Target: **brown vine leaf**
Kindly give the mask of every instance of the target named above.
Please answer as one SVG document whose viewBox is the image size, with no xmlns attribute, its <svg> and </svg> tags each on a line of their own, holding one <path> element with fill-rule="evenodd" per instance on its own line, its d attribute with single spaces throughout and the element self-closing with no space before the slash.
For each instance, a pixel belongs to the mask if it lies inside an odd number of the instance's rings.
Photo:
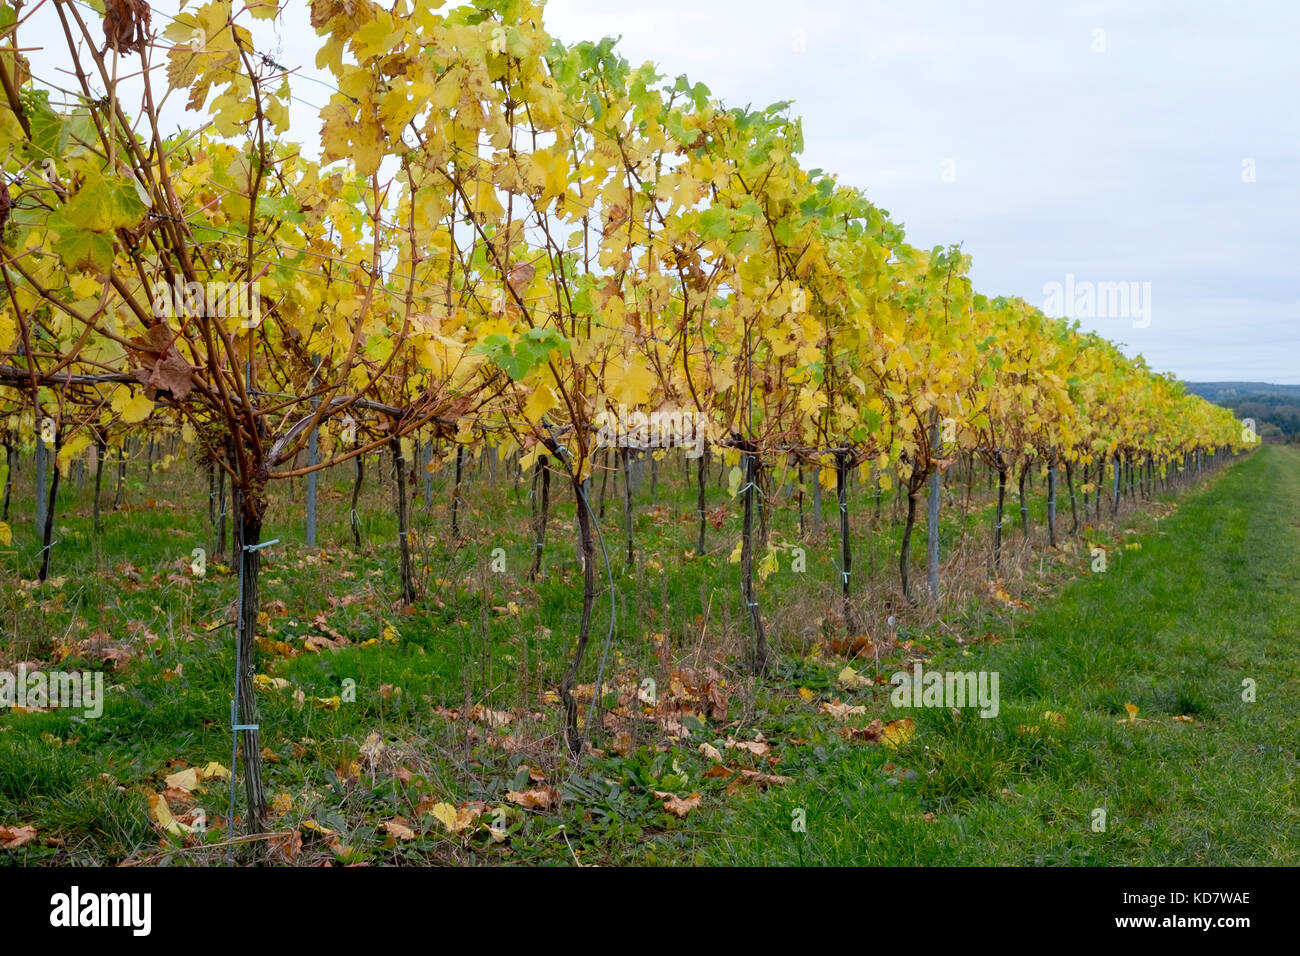
<svg viewBox="0 0 1300 956">
<path fill-rule="evenodd" d="M 753 784 L 761 791 L 766 791 L 770 786 L 790 783 L 794 778 L 787 776 L 768 774 L 748 769 L 738 768 L 739 776 L 728 784 L 725 791 L 730 795 L 735 795 L 747 784 Z"/>
<path fill-rule="evenodd" d="M 172 347 L 155 365 L 147 383 L 150 387 L 167 391 L 177 400 L 184 400 L 192 390 L 192 369 L 187 360 Z"/>
<path fill-rule="evenodd" d="M 547 810 L 560 803 L 561 796 L 557 788 L 548 785 L 521 791 L 507 791 L 506 800 L 528 809 Z"/>
<path fill-rule="evenodd" d="M 824 702 L 820 705 L 822 711 L 839 720 L 843 720 L 850 716 L 866 714 L 866 707 L 862 705 L 852 705 L 844 704 L 837 698 L 831 702 Z"/>
<path fill-rule="evenodd" d="M 536 274 L 536 267 L 527 263 L 521 263 L 510 270 L 507 277 L 509 284 L 517 295 L 522 295 L 532 282 Z"/>
<path fill-rule="evenodd" d="M 104 24 L 105 42 L 103 49 L 112 49 L 120 53 L 142 52 L 147 41 L 146 35 L 150 25 L 151 12 L 148 3 L 143 0 L 105 0 Z"/>
<path fill-rule="evenodd" d="M 303 838 L 301 831 L 295 829 L 286 833 L 271 837 L 270 846 L 286 860 L 292 860 L 299 856 L 302 850 Z"/>
<path fill-rule="evenodd" d="M 19 826 L 8 826 L 0 825 L 0 848 L 7 849 L 16 849 L 36 838 L 36 831 L 34 827 L 29 825 Z"/>
<path fill-rule="evenodd" d="M 607 220 L 603 230 L 603 237 L 607 238 L 612 234 L 624 223 L 629 219 L 629 214 L 627 208 L 620 204 L 614 203 L 610 208 L 607 215 Z"/>
<path fill-rule="evenodd" d="M 679 817 L 684 817 L 693 809 L 699 806 L 702 800 L 701 794 L 697 792 L 692 794 L 686 798 L 680 798 L 669 792 L 654 790 L 654 795 L 663 800 L 665 809 Z"/>
<path fill-rule="evenodd" d="M 845 727 L 841 729 L 840 734 L 846 739 L 859 739 L 874 743 L 879 740 L 884 730 L 884 725 L 881 719 L 877 718 L 870 722 L 865 728 Z"/>
<path fill-rule="evenodd" d="M 147 339 L 133 338 L 128 341 L 128 345 L 138 366 L 133 373 L 136 380 L 150 389 L 169 392 L 175 400 L 184 400 L 192 389 L 192 367 L 174 346 L 175 335 L 165 322 L 160 322 L 148 328 Z"/>
<path fill-rule="evenodd" d="M 391 820 L 381 823 L 381 828 L 385 831 L 393 838 L 397 840 L 409 840 L 414 839 L 416 834 L 409 826 L 406 820 L 401 817 L 397 817 Z"/>
</svg>

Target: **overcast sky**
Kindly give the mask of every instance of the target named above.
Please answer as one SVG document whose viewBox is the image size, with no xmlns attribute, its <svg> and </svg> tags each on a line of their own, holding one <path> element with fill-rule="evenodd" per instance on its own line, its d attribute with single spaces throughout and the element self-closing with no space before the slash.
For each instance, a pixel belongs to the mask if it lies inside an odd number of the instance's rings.
<svg viewBox="0 0 1300 956">
<path fill-rule="evenodd" d="M 1124 283 L 1133 294 L 1124 315 L 1105 308 L 1080 322 L 1185 379 L 1300 382 L 1300 4 L 1294 0 L 1224 2 L 1021 0 L 806 0 L 801 4 L 772 0 L 552 0 L 547 9 L 548 30 L 566 42 L 621 34 L 621 51 L 634 65 L 650 59 L 670 78 L 683 72 L 734 107 L 792 100 L 805 123 L 805 165 L 834 172 L 904 224 L 910 242 L 923 247 L 960 242 L 973 259 L 973 286 L 987 295 L 1016 295 L 1051 311 L 1079 316 L 1089 284 Z M 256 38 L 283 63 L 317 76 L 306 0 L 290 0 L 282 25 Z M 308 107 L 296 106 L 294 134 L 313 138 L 318 125 Z M 298 79 L 294 92 L 321 105 L 329 91 Z M 56 37 L 32 31 L 23 37 L 58 49 Z M 175 13 L 176 0 L 159 0 L 157 10 Z"/>
<path fill-rule="evenodd" d="M 959 242 L 973 256 L 972 283 L 982 293 L 1016 295 L 1045 308 L 1047 284 L 1120 282 L 1149 284 L 1149 313 L 1079 321 L 1187 380 L 1300 380 L 1300 2 L 1056 2 L 1052 0 L 836 2 L 664 0 L 653 7 L 625 0 L 554 0 L 547 9 L 550 30 L 564 40 L 621 33 L 623 53 L 634 62 L 653 59 L 669 76 L 684 72 L 735 106 L 791 99 L 804 119 L 807 165 L 835 172 L 906 226 L 910 242 L 922 247 Z"/>
</svg>

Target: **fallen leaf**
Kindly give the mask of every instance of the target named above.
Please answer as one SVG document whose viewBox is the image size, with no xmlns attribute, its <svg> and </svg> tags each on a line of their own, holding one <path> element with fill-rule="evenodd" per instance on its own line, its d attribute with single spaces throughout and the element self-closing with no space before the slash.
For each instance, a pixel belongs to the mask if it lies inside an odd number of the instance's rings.
<svg viewBox="0 0 1300 956">
<path fill-rule="evenodd" d="M 198 785 L 200 778 L 200 771 L 194 767 L 168 775 L 164 780 L 166 787 L 170 789 L 174 788 L 186 791 L 194 790 Z"/>
<path fill-rule="evenodd" d="M 843 720 L 850 716 L 866 714 L 866 707 L 861 705 L 850 705 L 841 703 L 837 697 L 833 702 L 822 702 L 821 710 L 838 720 Z"/>
<path fill-rule="evenodd" d="M 7 849 L 16 849 L 36 838 L 36 831 L 34 827 L 29 825 L 17 826 L 8 826 L 0 825 L 0 848 Z"/>
<path fill-rule="evenodd" d="M 329 838 L 337 835 L 337 831 L 321 824 L 314 820 L 306 820 L 300 826 L 302 830 L 311 832 L 322 838 Z"/>
<path fill-rule="evenodd" d="M 847 739 L 860 739 L 873 742 L 880 740 L 884 725 L 880 718 L 876 718 L 865 728 L 846 727 L 841 729 L 840 734 Z"/>
<path fill-rule="evenodd" d="M 684 817 L 693 809 L 699 806 L 703 800 L 700 793 L 694 793 L 686 798 L 680 798 L 669 792 L 654 790 L 654 795 L 663 800 L 665 809 L 679 817 Z"/>
<path fill-rule="evenodd" d="M 448 832 L 456 832 L 456 808 L 450 804 L 435 804 L 429 808 L 429 813 L 433 813 L 433 818 L 437 820 Z"/>
<path fill-rule="evenodd" d="M 901 720 L 891 721 L 885 725 L 881 733 L 881 741 L 892 748 L 896 748 L 911 739 L 915 733 L 915 724 L 911 718 L 905 718 Z"/>
<path fill-rule="evenodd" d="M 148 797 L 151 815 L 160 828 L 170 835 L 176 837 L 181 837 L 188 832 L 192 832 L 192 828 L 186 826 L 175 819 L 166 800 L 161 794 L 151 793 Z"/>
<path fill-rule="evenodd" d="M 528 809 L 537 809 L 542 810 L 549 809 L 560 802 L 560 793 L 554 786 L 544 786 L 521 791 L 507 791 L 506 800 Z"/>
<path fill-rule="evenodd" d="M 400 840 L 410 840 L 415 838 L 415 832 L 410 828 L 405 819 L 399 817 L 381 824 L 381 828 L 394 838 Z"/>
<path fill-rule="evenodd" d="M 738 741 L 732 738 L 728 738 L 725 744 L 726 748 L 745 750 L 757 756 L 763 756 L 771 752 L 771 746 L 765 741 Z"/>
<path fill-rule="evenodd" d="M 291 860 L 295 858 L 301 853 L 303 842 L 303 837 L 300 831 L 296 829 L 272 838 L 270 842 L 272 847 L 280 852 L 287 859 Z"/>
<path fill-rule="evenodd" d="M 471 719 L 483 723 L 492 728 L 502 727 L 509 724 L 513 719 L 513 715 L 506 711 L 498 711 L 479 705 L 475 705 L 470 712 Z"/>
<path fill-rule="evenodd" d="M 428 808 L 428 812 L 432 814 L 443 826 L 449 833 L 459 833 L 473 826 L 478 817 L 486 808 L 486 804 L 477 801 L 458 809 L 447 802 L 440 802 Z"/>
<path fill-rule="evenodd" d="M 428 810 L 444 827 L 448 832 L 455 832 L 455 827 L 457 814 L 454 806 L 446 802 L 442 802 L 434 805 Z"/>
<path fill-rule="evenodd" d="M 740 774 L 745 781 L 758 785 L 760 790 L 766 790 L 769 785 L 782 785 L 792 782 L 793 778 L 788 776 L 769 774 L 751 770 L 741 769 Z"/>
<path fill-rule="evenodd" d="M 858 674 L 854 668 L 850 666 L 845 666 L 840 672 L 837 677 L 837 682 L 843 687 L 847 689 L 853 689 L 872 685 L 870 680 Z"/>
</svg>

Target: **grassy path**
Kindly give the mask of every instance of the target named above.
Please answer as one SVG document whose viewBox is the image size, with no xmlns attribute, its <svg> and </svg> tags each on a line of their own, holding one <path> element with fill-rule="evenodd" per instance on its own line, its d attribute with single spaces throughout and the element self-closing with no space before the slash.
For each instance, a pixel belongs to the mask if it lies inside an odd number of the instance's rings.
<svg viewBox="0 0 1300 956">
<path fill-rule="evenodd" d="M 760 797 L 718 809 L 699 829 L 718 833 L 701 848 L 699 861 L 747 864 L 1085 864 L 1089 865 L 1290 864 L 1300 862 L 1300 500 L 1300 451 L 1267 446 L 1191 498 L 1136 550 L 1113 555 L 1107 572 L 1076 581 L 1000 642 L 927 662 L 927 667 L 1000 673 L 1001 712 L 990 720 L 940 707 L 897 712 L 879 695 L 888 718 L 914 716 L 917 734 L 897 751 L 831 738 L 789 769 L 796 781 Z M 1105 831 L 1094 830 L 1095 810 L 1105 810 Z M 1136 722 L 1127 723 L 1126 703 L 1138 707 Z M 1254 682 L 1255 700 L 1247 703 L 1244 681 Z M 792 828 L 802 811 L 807 833 Z"/>
<path fill-rule="evenodd" d="M 571 509 L 555 516 L 546 575 L 534 589 L 519 580 L 533 546 L 526 514 L 509 481 L 479 480 L 461 520 L 475 531 L 459 548 L 447 539 L 445 505 L 416 513 L 430 593 L 414 615 L 397 614 L 388 490 L 373 489 L 364 549 L 347 547 L 347 481 L 326 487 L 322 553 L 296 546 L 293 502 L 283 500 L 271 535 L 289 540 L 264 566 L 265 638 L 258 668 L 280 684 L 260 696 L 278 830 L 314 823 L 340 833 L 345 856 L 303 830 L 305 849 L 272 862 L 432 862 L 897 864 L 1042 863 L 1090 864 L 1293 863 L 1300 861 L 1298 588 L 1300 577 L 1300 451 L 1269 446 L 1178 503 L 1149 503 L 1072 541 L 1055 557 L 1036 551 L 1013 591 L 1043 604 L 1015 611 L 979 592 L 936 623 L 907 622 L 881 668 L 887 677 L 923 645 L 926 669 L 998 672 L 1001 709 L 994 719 L 940 708 L 894 711 L 886 684 L 846 688 L 837 680 L 845 659 L 823 655 L 818 633 L 838 547 L 833 534 L 809 536 L 807 575 L 785 562 L 762 591 L 780 656 L 770 680 L 752 685 L 724 662 L 730 709 L 680 738 L 642 719 L 630 744 L 607 732 L 604 755 L 571 774 L 550 743 L 559 712 L 545 696 L 568 664 L 580 578 L 570 556 Z M 159 499 L 107 515 L 103 536 L 91 536 L 85 496 L 67 501 L 59 519 L 58 577 L 39 592 L 24 584 L 0 590 L 0 637 L 12 659 L 101 667 L 96 640 L 131 655 L 112 675 L 102 720 L 74 720 L 71 711 L 0 713 L 0 826 L 33 825 L 38 838 L 0 854 L 0 863 L 224 862 L 225 851 L 164 843 L 147 803 L 175 770 L 229 762 L 230 632 L 212 629 L 234 597 L 235 578 L 215 562 L 201 580 L 185 574 L 192 548 L 210 543 L 200 475 L 179 471 L 127 490 Z M 613 668 L 622 693 L 655 673 L 662 693 L 698 706 L 700 687 L 673 691 L 650 635 L 672 634 L 674 663 L 700 641 L 697 608 L 722 633 L 738 618 L 737 566 L 726 562 L 740 518 L 709 529 L 710 555 L 680 559 L 695 540 L 694 489 L 661 483 L 659 504 L 640 503 L 637 570 L 620 562 L 617 500 L 606 521 L 622 601 Z M 426 809 L 437 801 L 508 808 L 508 842 L 496 843 L 482 822 L 471 835 L 449 833 Z M 895 749 L 839 733 L 873 720 L 915 719 L 915 735 Z M 15 524 L 15 547 L 0 553 L 0 578 L 16 583 L 33 573 L 34 529 Z M 507 799 L 538 773 L 564 795 L 550 810 L 521 810 Z M 186 798 L 171 793 L 175 813 L 200 805 L 223 824 L 228 810 L 223 785 Z M 1107 572 L 1078 578 L 1090 541 L 1111 547 Z M 685 818 L 670 814 L 656 791 L 703 798 Z M 510 726 L 493 728 L 471 714 L 473 703 L 515 715 Z M 314 634 L 346 635 L 349 646 L 313 654 L 304 641 Z M 774 528 L 794 535 L 796 503 L 780 498 Z M 375 768 L 358 748 L 376 732 L 389 747 Z M 513 574 L 491 574 L 486 563 L 494 547 L 506 547 Z M 825 710 L 836 697 L 866 710 L 843 723 Z M 415 839 L 392 841 L 383 825 L 400 817 L 418 831 Z M 889 554 L 899 527 L 884 521 L 876 550 Z M 986 501 L 969 518 L 971 537 L 989 528 Z M 737 768 L 790 781 L 732 780 Z M 761 734 L 772 750 L 727 747 Z M 356 702 L 339 702 L 345 679 L 355 680 Z M 872 502 L 862 495 L 854 512 L 865 526 Z M 1242 701 L 1244 679 L 1255 681 L 1256 702 Z M 1097 809 L 1107 811 L 1104 833 L 1091 828 Z"/>
</svg>

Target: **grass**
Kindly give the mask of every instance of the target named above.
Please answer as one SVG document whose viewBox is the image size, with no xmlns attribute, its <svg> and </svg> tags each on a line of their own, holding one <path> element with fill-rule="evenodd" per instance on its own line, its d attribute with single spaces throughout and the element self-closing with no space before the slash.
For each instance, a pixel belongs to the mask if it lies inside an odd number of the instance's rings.
<svg viewBox="0 0 1300 956">
<path fill-rule="evenodd" d="M 1000 672 L 1001 713 L 992 720 L 939 708 L 914 711 L 916 734 L 896 752 L 827 738 L 799 766 L 795 782 L 761 799 L 718 808 L 707 823 L 725 834 L 702 851 L 701 862 L 742 864 L 927 865 L 1295 865 L 1300 844 L 1300 796 L 1297 792 L 1300 666 L 1294 623 L 1300 611 L 1300 453 L 1291 448 L 1267 448 L 1224 475 L 1211 490 L 1191 498 L 1118 566 L 1075 582 L 1017 626 L 1006 639 L 973 651 L 940 651 L 927 667 Z M 802 808 L 807 833 L 791 830 L 792 815 Z M 794 708 L 784 718 L 801 733 L 804 725 Z M 1105 812 L 1105 831 L 1094 829 L 1098 809 Z M 1254 702 L 1245 701 L 1247 680 L 1255 682 Z M 1127 704 L 1138 707 L 1136 722 L 1128 722 Z"/>
<path fill-rule="evenodd" d="M 771 538 L 785 549 L 760 593 L 779 663 L 765 683 L 743 671 L 747 634 L 732 551 L 740 521 L 710 469 L 708 553 L 695 555 L 695 498 L 675 457 L 661 463 L 654 497 L 647 468 L 636 494 L 636 566 L 624 559 L 620 489 L 611 482 L 603 525 L 616 585 L 615 637 L 593 755 L 576 765 L 564 755 L 554 689 L 571 653 L 582 588 L 572 542 L 573 508 L 556 481 L 543 578 L 523 580 L 532 549 L 527 485 L 477 467 L 464 488 L 461 541 L 450 540 L 446 472 L 436 474 L 430 503 L 416 502 L 414 540 L 423 596 L 412 609 L 398 606 L 391 478 L 368 462 L 359 551 L 348 529 L 350 479 L 323 480 L 318 549 L 302 547 L 301 482 L 275 488 L 264 536 L 283 542 L 264 553 L 258 671 L 281 687 L 258 694 L 275 838 L 238 848 L 241 862 L 607 863 L 1285 862 L 1295 841 L 1294 759 L 1295 717 L 1284 690 L 1296 667 L 1284 623 L 1295 599 L 1281 585 L 1297 573 L 1296 451 L 1268 447 L 1178 507 L 1159 499 L 1052 551 L 1042 548 L 1043 483 L 1031 490 L 1032 548 L 1021 545 L 1011 498 L 1003 598 L 991 597 L 983 579 L 990 499 L 981 482 L 963 529 L 960 486 L 950 489 L 941 534 L 947 597 L 938 607 L 905 608 L 892 578 L 899 532 L 888 497 L 879 527 L 871 519 L 874 499 L 854 488 L 854 582 L 860 633 L 845 635 L 836 588 L 838 541 L 823 529 L 800 538 L 794 500 L 772 493 Z M 228 763 L 234 575 L 214 556 L 202 578 L 189 571 L 193 548 L 214 549 L 205 478 L 176 460 L 148 475 L 132 462 L 121 509 L 107 513 L 102 535 L 92 534 L 88 492 L 69 479 L 57 512 L 52 582 L 34 587 L 37 550 L 29 496 L 13 500 L 14 548 L 0 557 L 0 660 L 103 670 L 111 687 L 102 719 L 61 711 L 0 714 L 0 826 L 33 825 L 37 838 L 0 854 L 0 863 L 224 863 L 228 793 L 220 779 L 186 792 L 163 779 L 182 768 Z M 884 656 L 852 665 L 878 681 L 916 656 L 928 667 L 999 670 L 1003 711 L 993 721 L 941 709 L 914 711 L 915 734 L 898 748 L 844 738 L 821 705 L 841 699 L 868 709 L 851 724 L 891 718 L 886 685 L 839 687 L 842 656 L 866 648 Z M 161 793 L 184 823 L 205 811 L 207 834 L 165 837 L 150 817 L 150 797 Z M 452 834 L 432 810 L 445 801 L 471 821 Z M 1091 544 L 1111 549 L 1107 574 L 1087 575 Z M 923 583 L 924 529 L 914 536 L 914 579 Z M 593 635 L 604 640 L 609 598 L 601 593 Z M 1257 703 L 1239 702 L 1242 676 L 1258 681 Z M 699 804 L 680 817 L 657 792 Z M 1094 807 L 1108 810 L 1106 833 L 1089 829 Z M 1140 707 L 1138 724 L 1117 725 L 1127 702 Z M 794 546 L 806 549 L 807 573 L 791 570 Z M 594 682 L 598 640 L 580 679 Z M 657 707 L 635 700 L 655 680 Z M 803 809 L 808 832 L 791 831 L 794 810 Z M 1065 714 L 1065 726 L 1046 725 L 1044 710 Z"/>
</svg>

